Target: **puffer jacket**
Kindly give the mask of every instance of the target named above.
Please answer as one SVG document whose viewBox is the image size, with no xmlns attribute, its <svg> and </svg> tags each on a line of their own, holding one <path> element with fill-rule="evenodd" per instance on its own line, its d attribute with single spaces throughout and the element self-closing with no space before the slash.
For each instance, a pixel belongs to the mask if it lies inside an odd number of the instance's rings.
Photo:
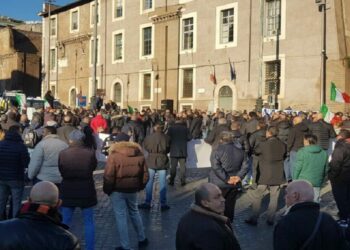
<svg viewBox="0 0 350 250">
<path fill-rule="evenodd" d="M 321 146 L 324 150 L 328 150 L 330 137 L 331 138 L 335 138 L 336 136 L 334 129 L 331 124 L 324 122 L 326 121 L 320 120 L 319 121 L 311 123 L 309 126 L 309 128 L 310 132 L 316 136 L 317 136 L 318 142 L 317 144 Z"/>
<path fill-rule="evenodd" d="M 90 127 L 93 129 L 94 133 L 97 133 L 101 131 L 101 130 L 105 131 L 107 128 L 107 123 L 106 121 L 101 114 L 99 114 L 91 120 Z"/>
<path fill-rule="evenodd" d="M 327 152 L 323 150 L 320 146 L 316 145 L 310 145 L 302 148 L 297 152 L 297 159 L 294 171 L 293 172 L 293 180 L 303 179 L 308 181 L 315 187 L 321 187 L 324 182 L 328 168 L 328 157 Z"/>
<path fill-rule="evenodd" d="M 300 123 L 291 128 L 290 132 L 288 136 L 287 145 L 287 150 L 288 152 L 293 151 L 297 151 L 304 146 L 303 144 L 304 136 L 308 131 L 309 129 L 306 124 L 302 122 L 303 123 Z"/>
<path fill-rule="evenodd" d="M 104 174 L 104 178 L 103 189 L 105 193 L 109 195 L 113 192 L 132 193 L 137 192 L 143 189 L 147 183 L 148 179 L 148 170 L 146 164 L 145 157 L 141 151 L 141 147 L 137 144 L 132 142 L 119 142 L 112 145 L 110 149 L 110 154 L 107 161 Z"/>
<path fill-rule="evenodd" d="M 332 155 L 332 159 L 328 166 L 330 166 L 328 175 L 329 179 L 333 182 L 338 182 L 349 183 L 350 181 L 350 139 L 345 140 L 341 139 L 336 143 L 335 148 Z"/>
<path fill-rule="evenodd" d="M 248 170 L 248 166 L 245 161 L 244 152 L 243 150 L 235 146 L 233 142 L 229 142 L 231 143 L 220 144 L 214 154 L 213 165 L 209 174 L 209 182 L 215 184 L 221 188 L 234 187 L 231 185 L 227 184 L 227 182 L 231 176 L 238 176 L 243 179 Z"/>
<path fill-rule="evenodd" d="M 36 145 L 32 154 L 28 169 L 28 176 L 30 179 L 37 178 L 44 181 L 50 181 L 54 183 L 61 183 L 62 179 L 61 175 L 58 168 L 58 162 L 59 154 L 63 149 L 69 148 L 67 144 L 61 140 L 60 140 L 58 136 L 54 134 L 51 134 L 46 136 Z"/>
<path fill-rule="evenodd" d="M 23 143 L 21 136 L 17 133 L 7 132 L 3 141 L 0 141 L 0 180 L 5 181 L 17 180 L 22 181 L 24 180 L 24 169 L 28 167 L 29 161 L 30 160 L 27 148 Z"/>
</svg>

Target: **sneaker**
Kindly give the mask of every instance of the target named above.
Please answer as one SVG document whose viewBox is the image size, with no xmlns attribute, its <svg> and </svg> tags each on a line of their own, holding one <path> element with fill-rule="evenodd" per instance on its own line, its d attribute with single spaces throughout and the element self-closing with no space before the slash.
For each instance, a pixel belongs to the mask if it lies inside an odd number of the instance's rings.
<svg viewBox="0 0 350 250">
<path fill-rule="evenodd" d="M 138 247 L 141 248 L 142 248 L 146 247 L 149 243 L 149 242 L 147 238 L 146 237 L 143 241 L 139 241 L 138 243 Z"/>
<path fill-rule="evenodd" d="M 168 205 L 162 205 L 161 207 L 161 211 L 165 211 L 170 209 L 170 206 Z"/>
<path fill-rule="evenodd" d="M 140 209 L 150 210 L 151 209 L 151 205 L 147 203 L 141 203 L 143 204 L 139 204 L 138 207 Z"/>
</svg>

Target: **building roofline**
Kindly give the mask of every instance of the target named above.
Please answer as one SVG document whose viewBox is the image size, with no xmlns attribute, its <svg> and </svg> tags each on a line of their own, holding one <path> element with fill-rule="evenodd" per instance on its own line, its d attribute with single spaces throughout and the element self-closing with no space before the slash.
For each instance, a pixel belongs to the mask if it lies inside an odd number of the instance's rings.
<svg viewBox="0 0 350 250">
<path fill-rule="evenodd" d="M 66 11 L 85 4 L 91 2 L 95 0 L 79 0 L 63 6 L 57 8 L 52 10 L 50 14 L 53 15 Z M 44 11 L 42 11 L 38 13 L 39 16 L 44 17 L 44 18 L 48 16 L 48 12 Z M 52 5 L 53 6 L 57 7 L 58 6 Z"/>
</svg>

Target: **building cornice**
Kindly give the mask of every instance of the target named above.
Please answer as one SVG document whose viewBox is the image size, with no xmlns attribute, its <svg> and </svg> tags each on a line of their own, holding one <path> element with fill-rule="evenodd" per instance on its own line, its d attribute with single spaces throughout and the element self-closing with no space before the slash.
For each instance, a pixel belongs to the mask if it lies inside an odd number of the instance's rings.
<svg viewBox="0 0 350 250">
<path fill-rule="evenodd" d="M 150 19 L 151 19 L 153 23 L 158 23 L 165 22 L 178 19 L 181 18 L 182 14 L 182 12 L 178 10 L 179 11 L 164 14 L 160 15 L 151 16 Z"/>
<path fill-rule="evenodd" d="M 71 44 L 78 43 L 88 40 L 91 38 L 92 34 L 84 34 L 77 36 L 68 38 L 68 39 L 61 40 L 56 42 L 56 45 L 59 47 Z"/>
</svg>

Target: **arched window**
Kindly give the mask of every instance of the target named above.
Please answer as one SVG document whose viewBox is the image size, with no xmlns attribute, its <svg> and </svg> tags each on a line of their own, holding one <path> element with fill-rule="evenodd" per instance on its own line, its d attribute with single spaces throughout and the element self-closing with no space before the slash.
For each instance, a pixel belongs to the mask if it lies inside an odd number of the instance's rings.
<svg viewBox="0 0 350 250">
<path fill-rule="evenodd" d="M 233 94 L 232 89 L 228 86 L 224 86 L 220 88 L 219 93 L 219 108 L 229 111 L 230 110 L 232 110 L 233 98 Z"/>
<path fill-rule="evenodd" d="M 70 90 L 70 96 L 69 105 L 73 107 L 76 106 L 76 96 L 77 92 L 76 94 L 76 89 L 74 88 Z"/>
<path fill-rule="evenodd" d="M 119 103 L 123 102 L 122 101 L 122 92 L 121 85 L 118 81 L 115 85 L 114 83 L 113 92 L 114 102 Z"/>
</svg>

